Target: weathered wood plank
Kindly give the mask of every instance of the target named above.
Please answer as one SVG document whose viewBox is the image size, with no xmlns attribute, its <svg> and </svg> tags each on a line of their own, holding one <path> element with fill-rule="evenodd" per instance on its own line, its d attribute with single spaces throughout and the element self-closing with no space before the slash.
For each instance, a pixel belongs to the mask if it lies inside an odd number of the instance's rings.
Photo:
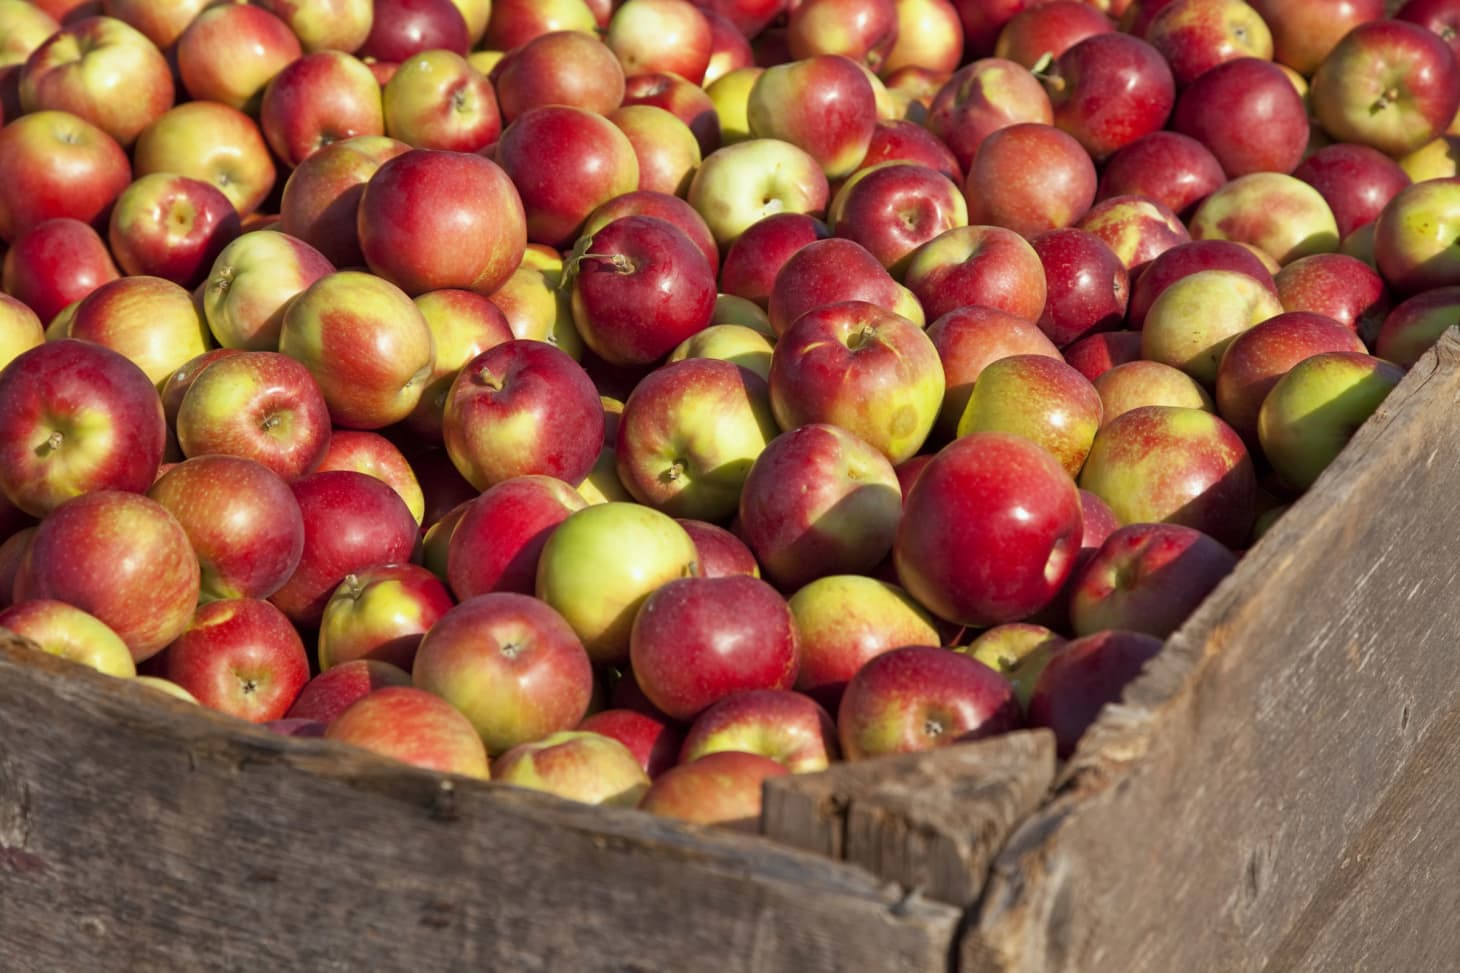
<svg viewBox="0 0 1460 973">
<path fill-rule="evenodd" d="M 350 970 L 675 971 L 711 967 L 730 971 L 946 970 L 961 910 L 916 899 L 856 868 L 745 836 L 686 827 L 634 811 L 587 808 L 528 791 L 418 771 L 333 742 L 282 738 L 0 639 L 0 952 L 7 973 L 66 970 Z"/>
<path fill-rule="evenodd" d="M 1032 731 L 926 753 L 839 764 L 822 773 L 768 780 L 762 827 L 768 837 L 836 859 L 845 860 L 936 901 L 967 907 L 977 898 L 991 862 L 1014 827 L 1039 806 L 1053 779 L 1055 763 L 1053 737 L 1045 731 Z"/>
<path fill-rule="evenodd" d="M 1438 969 L 1453 966 L 1460 939 L 1453 917 L 1460 904 L 1460 826 L 1454 813 L 1460 752 L 1460 667 L 1455 664 L 1460 621 L 1460 532 L 1454 519 L 1460 507 L 1460 332 L 1453 330 L 1415 368 L 1324 477 L 1242 561 L 1086 740 L 1064 775 L 1060 795 L 1019 829 L 994 868 L 979 918 L 960 948 L 964 971 Z"/>
</svg>

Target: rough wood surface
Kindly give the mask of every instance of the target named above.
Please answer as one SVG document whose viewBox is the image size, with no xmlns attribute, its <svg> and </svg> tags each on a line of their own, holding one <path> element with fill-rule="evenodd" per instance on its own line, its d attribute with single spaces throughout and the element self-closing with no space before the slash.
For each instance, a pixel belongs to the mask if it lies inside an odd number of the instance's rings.
<svg viewBox="0 0 1460 973">
<path fill-rule="evenodd" d="M 1062 778 L 1060 795 L 1019 829 L 994 868 L 978 922 L 960 949 L 964 971 L 1389 970 L 1451 970 L 1460 951 L 1460 821 L 1454 813 L 1460 778 L 1460 597 L 1460 491 L 1460 333 L 1453 330 L 1416 367 L 1314 488 L 1256 545 L 1084 743 Z"/>
<path fill-rule="evenodd" d="M 1031 731 L 927 753 L 840 764 L 823 773 L 768 780 L 763 824 L 767 837 L 835 859 L 843 859 L 928 898 L 964 907 L 976 900 L 991 862 L 1014 827 L 1038 807 L 1053 779 L 1055 763 L 1053 737 L 1045 731 Z"/>
<path fill-rule="evenodd" d="M 8 973 L 134 970 L 300 970 L 681 971 L 947 970 L 961 910 L 919 899 L 852 867 L 747 836 L 684 827 L 634 811 L 587 808 L 526 791 L 418 771 L 333 742 L 283 738 L 39 653 L 10 639 L 0 639 L 0 967 Z"/>
</svg>

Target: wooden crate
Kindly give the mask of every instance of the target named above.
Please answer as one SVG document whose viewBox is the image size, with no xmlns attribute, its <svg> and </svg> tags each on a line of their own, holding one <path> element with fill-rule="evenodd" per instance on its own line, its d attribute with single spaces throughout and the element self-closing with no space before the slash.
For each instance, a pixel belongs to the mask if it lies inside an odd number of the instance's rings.
<svg viewBox="0 0 1460 973">
<path fill-rule="evenodd" d="M 763 837 L 718 833 L 623 810 L 581 808 L 543 795 L 417 771 L 329 741 L 283 738 L 0 640 L 0 967 L 8 971 L 213 970 L 918 971 L 1446 970 L 1460 949 L 1460 826 L 1451 807 L 1460 795 L 1460 525 L 1460 332 L 1452 331 L 1415 367 L 1326 475 L 1241 562 L 1061 768 L 1048 735 L 1038 730 L 925 755 L 852 764 L 768 784 Z"/>
</svg>

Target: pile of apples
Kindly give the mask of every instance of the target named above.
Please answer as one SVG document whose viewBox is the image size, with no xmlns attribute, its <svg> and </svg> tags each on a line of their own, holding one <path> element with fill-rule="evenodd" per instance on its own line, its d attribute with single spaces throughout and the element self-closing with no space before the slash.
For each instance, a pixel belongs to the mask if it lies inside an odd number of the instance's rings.
<svg viewBox="0 0 1460 973">
<path fill-rule="evenodd" d="M 730 827 L 755 827 L 765 778 L 1039 726 L 1053 729 L 1062 755 L 1332 458 L 1460 310 L 1460 0 L 872 0 L 0 0 L 0 624 L 51 652 L 276 730 L 352 742 L 417 765 Z"/>
</svg>

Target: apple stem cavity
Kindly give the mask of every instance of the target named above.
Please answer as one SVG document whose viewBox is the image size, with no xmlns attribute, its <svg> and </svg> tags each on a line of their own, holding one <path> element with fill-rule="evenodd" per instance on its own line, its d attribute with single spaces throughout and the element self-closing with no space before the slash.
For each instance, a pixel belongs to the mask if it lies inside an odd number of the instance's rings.
<svg viewBox="0 0 1460 973">
<path fill-rule="evenodd" d="M 1371 106 L 1369 111 L 1371 116 L 1376 115 L 1388 108 L 1391 104 L 1399 98 L 1400 92 L 1395 88 L 1391 88 L 1385 90 L 1375 102 Z"/>
<path fill-rule="evenodd" d="M 933 738 L 939 737 L 944 733 L 945 729 L 942 721 L 932 718 L 926 718 L 924 725 L 924 732 L 926 736 Z"/>
</svg>

